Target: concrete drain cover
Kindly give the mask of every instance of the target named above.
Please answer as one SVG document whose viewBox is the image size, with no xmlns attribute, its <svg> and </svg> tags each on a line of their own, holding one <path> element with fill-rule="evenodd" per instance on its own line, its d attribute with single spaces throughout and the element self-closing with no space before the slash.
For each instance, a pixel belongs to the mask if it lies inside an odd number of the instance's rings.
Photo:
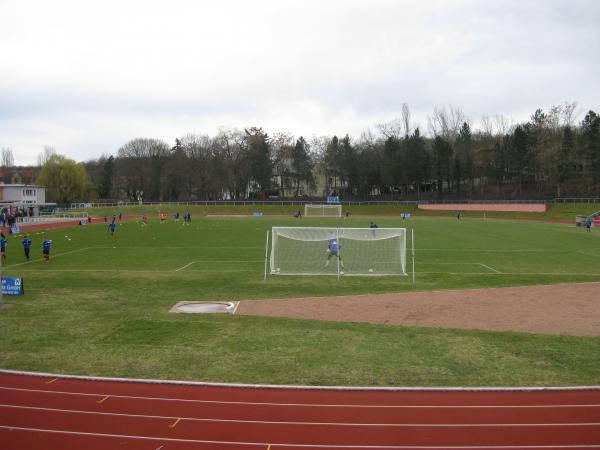
<svg viewBox="0 0 600 450">
<path fill-rule="evenodd" d="M 169 311 L 173 313 L 233 313 L 237 302 L 179 302 Z"/>
</svg>

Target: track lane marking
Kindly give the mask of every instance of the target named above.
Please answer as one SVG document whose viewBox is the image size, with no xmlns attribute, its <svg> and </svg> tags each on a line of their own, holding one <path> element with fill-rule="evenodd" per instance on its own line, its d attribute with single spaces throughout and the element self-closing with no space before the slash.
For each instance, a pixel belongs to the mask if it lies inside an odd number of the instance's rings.
<svg viewBox="0 0 600 450">
<path fill-rule="evenodd" d="M 170 427 L 168 428 L 174 429 L 177 425 L 182 419 L 183 418 L 177 418 L 175 422 L 167 426 Z M 125 415 L 123 416 L 129 417 L 129 415 Z M 143 417 L 145 416 L 140 416 Z M 136 415 L 135 417 L 137 417 Z"/>
<path fill-rule="evenodd" d="M 452 446 L 445 445 L 435 446 L 411 445 L 362 445 L 308 444 L 278 443 L 276 444 L 271 444 L 279 447 L 302 448 L 319 448 L 346 449 L 350 448 L 363 449 L 388 449 L 392 450 L 397 449 L 454 449 L 458 450 L 467 449 L 479 449 L 483 448 L 490 449 L 554 449 L 558 448 L 573 449 L 596 449 L 600 448 L 598 444 L 534 445 L 486 445 Z M 46 433 L 114 438 L 123 439 L 132 439 L 154 441 L 162 441 L 184 443 L 207 444 L 236 445 L 247 445 L 260 447 L 264 447 L 269 444 L 265 442 L 218 441 L 210 440 L 200 440 L 162 437 L 141 436 L 104 433 L 81 432 L 62 430 L 55 430 L 39 428 L 4 426 L 0 424 L 0 429 Z"/>
<path fill-rule="evenodd" d="M 96 402 L 96 403 L 101 404 L 111 396 L 109 395 L 105 395 L 102 399 Z"/>
<path fill-rule="evenodd" d="M 32 410 L 36 411 L 107 416 L 122 417 L 140 419 L 161 419 L 176 420 L 167 427 L 174 429 L 181 420 L 201 422 L 228 423 L 280 425 L 315 426 L 346 427 L 360 427 L 371 428 L 375 427 L 398 428 L 498 428 L 549 427 L 600 427 L 600 422 L 588 422 L 532 423 L 416 423 L 368 423 L 334 422 L 290 421 L 255 420 L 202 418 L 196 417 L 183 417 L 137 414 L 119 413 L 41 407 L 0 404 L 0 408 Z"/>
<path fill-rule="evenodd" d="M 163 397 L 154 397 L 134 396 L 99 393 L 89 393 L 21 388 L 0 386 L 0 390 L 40 393 L 45 393 L 59 395 L 88 396 L 92 396 L 96 397 L 105 395 L 109 395 L 114 398 L 127 399 L 166 401 L 189 403 L 239 405 L 274 406 L 314 407 L 339 408 L 355 408 L 410 409 L 433 408 L 445 409 L 456 408 L 474 409 L 477 408 L 485 409 L 496 408 L 502 409 L 519 408 L 553 408 L 557 407 L 566 408 L 593 407 L 600 407 L 600 404 L 552 404 L 530 405 L 424 405 L 376 405 L 354 404 L 322 404 L 300 403 L 254 402 L 190 399 Z"/>
</svg>

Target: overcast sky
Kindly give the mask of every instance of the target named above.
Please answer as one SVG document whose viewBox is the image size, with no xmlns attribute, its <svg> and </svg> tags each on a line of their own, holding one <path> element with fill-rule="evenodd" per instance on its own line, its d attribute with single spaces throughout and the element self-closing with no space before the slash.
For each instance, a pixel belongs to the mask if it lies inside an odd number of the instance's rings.
<svg viewBox="0 0 600 450">
<path fill-rule="evenodd" d="M 409 105 L 414 121 L 427 131 L 427 118 L 435 107 L 459 107 L 475 126 L 482 116 L 499 114 L 525 121 L 537 108 L 578 101 L 578 122 L 589 109 L 600 110 L 600 0 L 407 1 L 397 0 L 203 0 L 101 0 L 0 0 L 0 148 L 12 148 L 16 165 L 34 164 L 45 145 L 53 146 L 59 153 L 81 162 L 117 152 L 118 148 L 134 137 L 158 138 L 172 144 L 176 138 L 190 133 L 215 135 L 220 127 L 241 128 L 261 125 L 267 132 L 286 131 L 298 136 L 345 134 L 358 137 L 363 130 L 400 117 L 403 102 Z"/>
</svg>

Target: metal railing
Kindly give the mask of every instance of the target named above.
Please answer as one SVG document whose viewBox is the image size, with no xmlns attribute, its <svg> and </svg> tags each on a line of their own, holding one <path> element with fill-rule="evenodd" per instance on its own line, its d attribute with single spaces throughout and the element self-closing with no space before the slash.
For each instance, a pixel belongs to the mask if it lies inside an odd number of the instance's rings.
<svg viewBox="0 0 600 450">
<path fill-rule="evenodd" d="M 203 200 L 174 202 L 170 201 L 154 202 L 130 202 L 96 203 L 74 204 L 68 207 L 57 208 L 57 211 L 69 211 L 81 209 L 96 208 L 104 208 L 138 206 L 223 206 L 266 205 L 289 206 L 302 206 L 306 204 L 327 204 L 323 199 L 314 200 L 306 199 L 287 200 L 283 199 L 272 200 Z M 341 204 L 346 205 L 401 205 L 434 204 L 543 204 L 567 203 L 600 203 L 600 198 L 555 198 L 553 199 L 519 200 L 496 199 L 478 200 L 378 200 L 371 199 L 355 200 L 347 200 L 341 199 Z"/>
</svg>

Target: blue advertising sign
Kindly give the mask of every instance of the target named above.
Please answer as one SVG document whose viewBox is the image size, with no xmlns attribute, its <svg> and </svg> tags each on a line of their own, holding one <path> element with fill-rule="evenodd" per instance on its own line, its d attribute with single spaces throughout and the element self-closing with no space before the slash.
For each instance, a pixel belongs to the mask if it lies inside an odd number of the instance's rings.
<svg viewBox="0 0 600 450">
<path fill-rule="evenodd" d="M 2 277 L 2 295 L 24 295 L 24 286 L 22 278 L 10 277 Z"/>
<path fill-rule="evenodd" d="M 336 204 L 340 203 L 339 196 L 328 196 L 327 199 L 327 204 Z"/>
<path fill-rule="evenodd" d="M 18 226 L 12 226 L 10 229 L 10 233 L 13 234 L 19 234 L 20 232 L 20 230 Z"/>
</svg>

